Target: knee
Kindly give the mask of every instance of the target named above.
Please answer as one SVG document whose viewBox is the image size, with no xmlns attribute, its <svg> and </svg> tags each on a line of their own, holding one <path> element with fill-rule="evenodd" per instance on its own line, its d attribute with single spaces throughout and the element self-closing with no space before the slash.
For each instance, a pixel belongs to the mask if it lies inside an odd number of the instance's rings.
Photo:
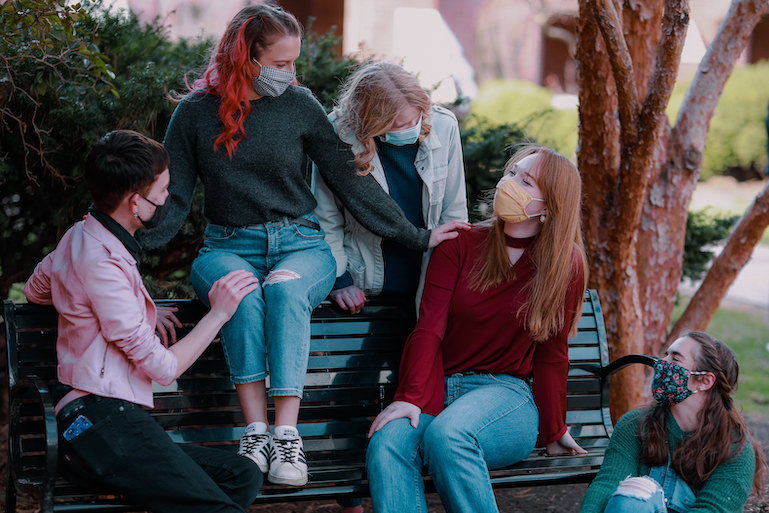
<svg viewBox="0 0 769 513">
<path fill-rule="evenodd" d="M 664 498 L 662 490 L 658 483 L 647 475 L 642 477 L 631 477 L 627 478 L 620 483 L 610 498 L 603 513 L 625 513 L 629 512 L 638 513 L 653 513 L 659 511 L 664 511 Z"/>
<path fill-rule="evenodd" d="M 278 269 L 269 273 L 262 284 L 265 296 L 269 298 L 269 301 L 282 303 L 290 301 L 295 302 L 301 299 L 303 295 L 302 292 L 305 285 L 302 284 L 302 275 L 293 270 L 287 269 Z"/>
<path fill-rule="evenodd" d="M 408 419 L 398 419 L 388 423 L 371 437 L 367 451 L 367 468 L 391 468 L 397 462 L 413 461 L 419 451 L 420 439 L 419 433 L 411 427 Z"/>
<path fill-rule="evenodd" d="M 241 301 L 232 317 L 235 318 L 242 316 L 246 316 L 246 318 L 251 324 L 255 322 L 257 318 L 261 318 L 261 314 L 263 310 L 263 306 L 264 302 L 261 296 L 261 289 L 258 288 L 246 295 Z"/>
<path fill-rule="evenodd" d="M 399 449 L 397 441 L 394 437 L 389 436 L 384 430 L 380 430 L 373 435 L 369 441 L 366 454 L 366 467 L 375 467 L 390 459 L 397 454 Z"/>
<path fill-rule="evenodd" d="M 631 497 L 643 500 L 649 500 L 657 493 L 662 490 L 659 485 L 653 478 L 646 476 L 642 476 L 640 477 L 629 477 L 621 481 L 614 493 L 616 495 Z"/>
<path fill-rule="evenodd" d="M 423 442 L 426 452 L 433 455 L 438 455 L 445 454 L 463 445 L 470 444 L 477 447 L 477 442 L 474 436 L 467 430 L 444 418 L 438 416 L 428 427 L 425 432 Z"/>
<path fill-rule="evenodd" d="M 236 476 L 232 485 L 232 489 L 229 494 L 233 500 L 246 509 L 253 503 L 259 492 L 263 484 L 263 475 L 257 466 L 249 460 L 241 465 L 234 474 Z"/>
</svg>

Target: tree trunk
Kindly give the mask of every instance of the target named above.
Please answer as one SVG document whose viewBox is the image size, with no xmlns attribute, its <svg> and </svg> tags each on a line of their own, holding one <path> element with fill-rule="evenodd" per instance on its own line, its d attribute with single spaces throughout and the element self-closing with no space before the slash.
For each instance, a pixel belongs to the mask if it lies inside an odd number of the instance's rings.
<svg viewBox="0 0 769 513">
<path fill-rule="evenodd" d="M 764 231 L 769 225 L 769 180 L 740 221 L 730 236 L 723 250 L 715 260 L 700 286 L 668 336 L 668 342 L 672 342 L 685 330 L 705 330 L 730 286 L 749 258 L 755 246 L 761 238 Z"/>
<path fill-rule="evenodd" d="M 664 109 L 671 91 L 688 19 L 685 0 L 667 0 L 661 29 L 652 29 L 659 26 L 659 20 L 648 20 L 646 15 L 660 13 L 662 2 L 655 6 L 636 6 L 645 12 L 624 12 L 620 17 L 614 4 L 608 0 L 581 3 L 580 20 L 580 147 L 578 159 L 585 189 L 584 205 L 586 242 L 591 263 L 591 285 L 599 289 L 608 319 L 607 330 L 611 357 L 616 358 L 624 354 L 645 352 L 643 311 L 640 295 L 638 240 L 650 170 L 658 161 L 659 135 L 665 132 L 667 125 Z M 612 389 L 612 411 L 615 418 L 645 400 L 645 376 L 643 368 L 633 367 L 614 378 Z M 642 52 L 650 44 L 642 38 L 650 32 L 666 34 L 656 45 L 661 49 L 650 57 Z M 644 78 L 639 78 L 631 52 L 635 51 Z M 598 154 L 610 157 L 599 163 L 593 161 Z M 605 116 L 614 118 L 608 131 Z M 655 62 L 654 74 L 650 73 L 649 62 Z M 631 35 L 632 49 L 628 44 L 627 34 Z M 639 98 L 639 89 L 646 94 Z"/>
<path fill-rule="evenodd" d="M 688 207 L 700 173 L 703 153 L 710 121 L 725 83 L 736 63 L 761 15 L 769 11 L 769 3 L 761 0 L 735 0 L 726 16 L 700 65 L 678 113 L 675 125 L 667 137 L 666 156 L 661 165 L 653 167 L 639 239 L 639 260 L 645 264 L 638 270 L 641 277 L 647 352 L 657 355 L 665 343 L 672 341 L 667 335 L 671 314 L 682 272 L 683 252 Z M 713 300 L 719 303 L 728 288 L 728 283 L 722 294 Z"/>
</svg>

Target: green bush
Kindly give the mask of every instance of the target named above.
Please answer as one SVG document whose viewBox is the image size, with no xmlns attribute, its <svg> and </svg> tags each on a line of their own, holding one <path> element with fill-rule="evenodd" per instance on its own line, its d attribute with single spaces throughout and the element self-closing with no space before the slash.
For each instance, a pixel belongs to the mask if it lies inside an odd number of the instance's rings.
<svg viewBox="0 0 769 513">
<path fill-rule="evenodd" d="M 497 182 L 501 178 L 504 165 L 509 158 L 526 138 L 522 129 L 515 124 L 493 125 L 486 121 L 474 119 L 466 119 L 461 122 L 460 127 L 467 187 L 468 207 L 470 218 L 473 222 L 488 218 L 491 212 L 490 199 L 487 192 L 493 190 Z"/>
<path fill-rule="evenodd" d="M 723 216 L 715 214 L 710 209 L 704 209 L 690 212 L 687 221 L 683 260 L 682 279 L 687 278 L 693 281 L 699 281 L 707 271 L 714 256 L 713 246 L 723 242 L 729 235 L 734 224 L 740 216 Z"/>
<path fill-rule="evenodd" d="M 87 210 L 90 200 L 81 176 L 85 155 L 99 137 L 116 128 L 136 130 L 161 141 L 178 98 L 206 67 L 213 40 L 171 41 L 166 28 L 158 19 L 148 24 L 140 22 L 132 12 L 109 12 L 100 1 L 68 6 L 64 0 L 21 0 L 2 4 L 0 58 L 5 65 L 0 70 L 0 211 L 0 295 L 5 296 L 14 283 L 26 280 L 39 258 L 51 251 L 64 231 Z M 201 241 L 205 221 L 202 215 L 202 190 L 196 190 L 190 215 L 174 240 L 163 248 L 142 254 L 142 269 L 149 291 L 156 296 L 187 296 L 192 293 L 187 274 Z M 315 92 L 326 109 L 330 109 L 341 85 L 355 61 L 337 56 L 333 50 L 339 39 L 332 34 L 316 35 L 309 25 L 297 66 L 299 80 Z"/>
<path fill-rule="evenodd" d="M 769 61 L 736 68 L 726 83 L 710 124 L 703 160 L 701 180 L 706 180 L 715 175 L 730 173 L 739 177 L 752 176 L 758 177 L 767 164 L 767 135 L 765 123 L 769 101 Z M 690 81 L 684 81 L 676 85 L 667 110 L 669 117 L 674 121 Z"/>
<path fill-rule="evenodd" d="M 575 159 L 578 136 L 578 114 L 576 109 L 556 109 L 552 107 L 553 94 L 546 88 L 521 80 L 492 80 L 484 84 L 480 89 L 478 97 L 471 103 L 471 115 L 478 120 L 486 120 L 489 126 L 512 124 L 522 128 L 528 136 L 544 144 L 551 146 L 568 157 Z"/>
<path fill-rule="evenodd" d="M 324 107 L 328 113 L 333 109 L 335 101 L 344 82 L 358 64 L 356 60 L 348 56 L 339 57 L 335 50 L 342 38 L 335 35 L 336 27 L 332 27 L 326 34 L 317 34 L 312 31 L 313 18 L 310 18 L 306 25 L 305 36 L 302 42 L 300 57 L 296 62 L 297 75 L 300 82 L 310 89 Z"/>
<path fill-rule="evenodd" d="M 99 137 L 116 128 L 133 129 L 161 141 L 175 104 L 168 96 L 185 89 L 184 75 L 205 65 L 210 47 L 209 41 L 171 43 L 165 27 L 156 22 L 144 25 L 132 13 L 107 11 L 99 1 L 69 6 L 62 0 L 21 0 L 4 3 L 2 20 L 3 36 L 0 54 L 5 64 L 0 73 L 0 154 L 4 155 L 0 167 L 0 205 L 4 215 L 0 217 L 0 294 L 5 296 L 12 283 L 25 280 L 40 257 L 52 250 L 61 234 L 87 210 L 89 195 L 81 178 L 83 162 L 88 150 Z M 157 271 L 170 262 L 167 256 L 150 259 L 143 271 Z"/>
</svg>

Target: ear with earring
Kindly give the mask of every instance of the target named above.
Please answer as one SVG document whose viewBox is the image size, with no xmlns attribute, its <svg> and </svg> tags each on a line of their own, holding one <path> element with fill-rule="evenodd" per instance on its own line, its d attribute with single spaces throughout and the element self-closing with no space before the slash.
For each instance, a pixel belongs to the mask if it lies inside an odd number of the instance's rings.
<svg viewBox="0 0 769 513">
<path fill-rule="evenodd" d="M 546 219 L 547 218 L 545 214 L 541 214 L 539 218 L 539 219 L 541 223 L 545 223 Z"/>
</svg>

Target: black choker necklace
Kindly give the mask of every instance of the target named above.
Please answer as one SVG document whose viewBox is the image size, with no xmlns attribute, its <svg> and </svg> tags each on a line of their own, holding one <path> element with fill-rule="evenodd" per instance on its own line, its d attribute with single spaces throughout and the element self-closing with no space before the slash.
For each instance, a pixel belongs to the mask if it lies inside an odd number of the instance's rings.
<svg viewBox="0 0 769 513">
<path fill-rule="evenodd" d="M 529 237 L 521 238 L 516 238 L 504 233 L 504 237 L 506 246 L 511 248 L 524 249 L 531 245 L 536 239 L 537 235 Z"/>
</svg>

